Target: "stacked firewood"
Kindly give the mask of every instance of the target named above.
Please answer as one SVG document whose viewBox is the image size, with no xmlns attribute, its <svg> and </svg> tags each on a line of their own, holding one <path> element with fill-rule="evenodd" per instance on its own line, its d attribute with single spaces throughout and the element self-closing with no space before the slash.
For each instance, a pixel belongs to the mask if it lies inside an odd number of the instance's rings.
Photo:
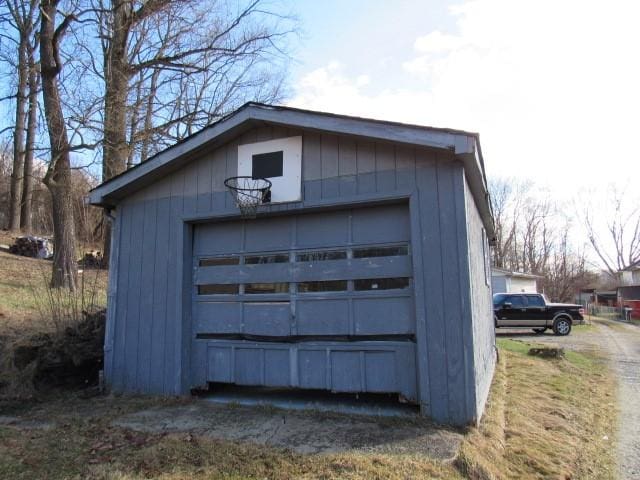
<svg viewBox="0 0 640 480">
<path fill-rule="evenodd" d="M 23 256 L 37 258 L 49 258 L 53 253 L 52 243 L 46 238 L 31 236 L 23 236 L 16 238 L 15 242 L 9 249 L 10 253 Z"/>
</svg>

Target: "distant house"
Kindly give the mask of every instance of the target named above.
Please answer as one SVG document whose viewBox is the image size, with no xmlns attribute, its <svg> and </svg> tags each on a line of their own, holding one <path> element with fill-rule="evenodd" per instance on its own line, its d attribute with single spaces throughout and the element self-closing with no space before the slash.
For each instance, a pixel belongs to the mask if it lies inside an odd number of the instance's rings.
<svg viewBox="0 0 640 480">
<path fill-rule="evenodd" d="M 631 318 L 636 319 L 640 319 L 640 284 L 635 285 L 628 285 L 617 287 L 617 293 L 618 305 L 622 308 L 632 308 Z"/>
<path fill-rule="evenodd" d="M 492 270 L 492 277 L 491 281 L 493 293 L 538 293 L 537 282 L 541 277 L 537 275 L 530 274 L 519 272 L 514 272 L 494 267 Z"/>
<path fill-rule="evenodd" d="M 598 290 L 594 288 L 588 288 L 586 289 L 581 289 L 579 293 L 576 293 L 575 302 L 584 305 L 590 304 L 604 306 L 614 307 L 618 305 L 617 300 L 617 290 Z"/>
<path fill-rule="evenodd" d="M 625 269 L 618 272 L 618 281 L 621 286 L 629 286 L 640 285 L 640 265 L 636 265 Z"/>
</svg>

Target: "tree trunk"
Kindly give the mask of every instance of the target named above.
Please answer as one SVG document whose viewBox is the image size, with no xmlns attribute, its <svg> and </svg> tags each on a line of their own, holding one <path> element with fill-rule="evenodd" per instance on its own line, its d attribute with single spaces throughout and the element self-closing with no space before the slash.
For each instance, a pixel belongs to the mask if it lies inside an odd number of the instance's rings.
<svg viewBox="0 0 640 480">
<path fill-rule="evenodd" d="M 33 176 L 33 165 L 35 141 L 37 124 L 38 94 L 38 76 L 34 60 L 33 51 L 31 51 L 29 62 L 30 69 L 29 74 L 29 104 L 24 164 L 24 171 L 21 215 L 20 219 L 21 229 L 29 234 L 32 229 L 32 216 Z"/>
<path fill-rule="evenodd" d="M 127 126 L 126 108 L 130 70 L 127 55 L 127 47 L 129 34 L 131 26 L 131 2 L 124 0 L 114 0 L 111 8 L 112 20 L 112 29 L 108 46 L 105 52 L 104 62 L 105 82 L 105 92 L 104 105 L 105 109 L 104 126 L 103 165 L 102 180 L 106 181 L 126 170 L 129 147 L 126 136 Z M 104 233 L 103 256 L 105 264 L 109 263 L 111 228 L 110 220 L 104 217 Z"/>
<path fill-rule="evenodd" d="M 26 117 L 25 107 L 26 103 L 26 96 L 28 77 L 27 52 L 28 43 L 21 32 L 20 37 L 18 56 L 18 83 L 16 93 L 16 108 L 13 147 L 13 168 L 11 177 L 10 194 L 9 223 L 9 229 L 13 231 L 19 230 L 20 226 L 20 220 L 22 193 L 22 187 L 24 163 L 24 145 Z"/>
<path fill-rule="evenodd" d="M 52 204 L 54 231 L 54 248 L 53 269 L 51 283 L 51 287 L 65 287 L 75 291 L 77 284 L 77 277 L 75 225 L 74 221 L 69 144 L 61 103 L 57 81 L 62 66 L 59 56 L 59 42 L 71 17 L 66 17 L 62 24 L 56 29 L 55 24 L 58 0 L 43 0 L 41 5 L 40 52 L 42 88 L 45 117 L 48 129 L 51 152 L 51 159 L 44 181 L 52 196 Z"/>
</svg>

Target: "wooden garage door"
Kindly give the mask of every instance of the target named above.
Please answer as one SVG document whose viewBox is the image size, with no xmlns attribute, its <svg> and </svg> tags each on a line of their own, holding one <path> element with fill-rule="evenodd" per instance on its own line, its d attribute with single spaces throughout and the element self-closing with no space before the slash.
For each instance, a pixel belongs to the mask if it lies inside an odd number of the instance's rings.
<svg viewBox="0 0 640 480">
<path fill-rule="evenodd" d="M 253 385 L 269 385 L 323 388 L 338 391 L 398 391 L 410 399 L 415 397 L 415 323 L 413 302 L 410 233 L 408 210 L 405 204 L 195 226 L 194 236 L 194 263 L 193 314 L 195 341 L 208 344 L 208 380 Z"/>
</svg>

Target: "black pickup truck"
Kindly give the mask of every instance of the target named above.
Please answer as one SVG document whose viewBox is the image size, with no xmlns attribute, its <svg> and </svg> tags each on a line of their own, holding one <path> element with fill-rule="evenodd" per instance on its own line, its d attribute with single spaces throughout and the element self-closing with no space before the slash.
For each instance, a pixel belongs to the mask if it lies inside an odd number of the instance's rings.
<svg viewBox="0 0 640 480">
<path fill-rule="evenodd" d="M 551 303 L 541 294 L 521 293 L 495 293 L 493 297 L 494 319 L 496 328 L 531 328 L 537 333 L 543 333 L 551 327 L 556 335 L 569 335 L 573 324 L 583 322 L 584 308 L 580 305 L 555 303 Z"/>
</svg>

